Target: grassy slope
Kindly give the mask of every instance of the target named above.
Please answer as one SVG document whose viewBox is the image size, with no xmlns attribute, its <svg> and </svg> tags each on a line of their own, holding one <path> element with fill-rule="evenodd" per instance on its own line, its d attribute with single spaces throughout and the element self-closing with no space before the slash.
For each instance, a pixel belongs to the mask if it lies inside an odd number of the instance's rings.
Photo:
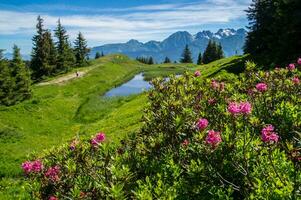
<svg viewBox="0 0 301 200">
<path fill-rule="evenodd" d="M 245 59 L 244 57 L 233 57 L 224 59 L 205 65 L 199 66 L 191 64 L 162 64 L 149 66 L 130 60 L 124 56 L 118 55 L 111 55 L 92 62 L 92 70 L 87 75 L 79 79 L 73 80 L 64 85 L 34 86 L 34 97 L 30 100 L 9 108 L 0 108 L 0 176 L 5 177 L 0 183 L 0 198 L 10 199 L 14 194 L 22 192 L 22 188 L 18 187 L 18 179 L 11 179 L 20 176 L 20 164 L 26 157 L 26 155 L 34 151 L 38 152 L 60 144 L 69 140 L 77 135 L 82 136 L 88 136 L 92 135 L 98 131 L 104 131 L 109 136 L 109 140 L 117 141 L 128 133 L 138 130 L 140 126 L 141 111 L 146 103 L 146 96 L 142 94 L 126 97 L 106 99 L 99 97 L 111 88 L 116 86 L 126 81 L 140 71 L 144 71 L 147 80 L 159 76 L 165 76 L 171 74 L 179 74 L 187 70 L 193 71 L 199 68 L 204 76 L 216 75 L 216 72 L 220 72 L 222 66 L 226 66 L 225 69 L 231 68 L 234 64 Z M 2 188 L 1 185 L 5 185 L 9 188 Z M 1 194 L 1 190 L 6 192 Z"/>
</svg>

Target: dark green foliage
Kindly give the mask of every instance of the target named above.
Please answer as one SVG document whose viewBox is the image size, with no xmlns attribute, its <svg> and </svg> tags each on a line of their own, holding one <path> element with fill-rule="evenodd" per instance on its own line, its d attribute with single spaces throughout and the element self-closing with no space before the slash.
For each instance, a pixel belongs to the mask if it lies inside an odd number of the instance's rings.
<svg viewBox="0 0 301 200">
<path fill-rule="evenodd" d="M 83 36 L 81 32 L 80 31 L 74 43 L 74 50 L 76 61 L 76 65 L 80 67 L 85 65 L 86 63 L 87 65 L 87 57 L 90 50 L 87 46 L 87 42 Z"/>
<path fill-rule="evenodd" d="M 163 63 L 171 63 L 171 60 L 167 57 L 165 57 L 165 59 Z"/>
<path fill-rule="evenodd" d="M 0 50 L 0 104 L 7 105 L 11 105 L 14 103 L 13 98 L 13 94 L 14 82 L 11 76 L 11 72 L 7 61 L 3 59 L 2 50 Z"/>
<path fill-rule="evenodd" d="M 141 56 L 143 57 L 137 57 L 136 60 L 142 63 L 151 65 L 154 64 L 154 59 L 151 57 L 145 57 Z"/>
<path fill-rule="evenodd" d="M 30 87 L 31 83 L 29 71 L 25 64 L 22 60 L 20 52 L 20 49 L 15 45 L 14 44 L 13 51 L 13 59 L 10 64 L 11 72 L 15 82 L 14 86 L 14 100 L 18 102 L 19 101 L 30 98 L 31 94 L 31 90 Z"/>
<path fill-rule="evenodd" d="M 55 58 L 50 58 L 50 52 L 52 40 L 51 39 L 51 35 L 49 38 L 49 32 L 44 29 L 43 20 L 40 16 L 38 16 L 37 21 L 38 21 L 36 26 L 37 32 L 37 33 L 33 38 L 33 46 L 32 53 L 31 58 L 32 56 L 31 64 L 32 74 L 34 79 L 40 79 L 44 76 L 49 76 L 53 70 L 53 66 L 51 66 L 51 61 L 50 60 Z"/>
<path fill-rule="evenodd" d="M 104 57 L 105 56 L 103 51 L 102 50 L 101 57 Z"/>
<path fill-rule="evenodd" d="M 198 56 L 197 64 L 200 65 L 202 64 L 202 56 L 201 51 Z"/>
<path fill-rule="evenodd" d="M 13 51 L 13 58 L 10 62 L 2 58 L 2 51 L 0 51 L 0 105 L 5 105 L 9 106 L 29 98 L 31 95 L 30 83 L 31 84 L 29 71 L 25 64 L 22 60 L 20 53 L 20 49 L 14 44 Z"/>
<path fill-rule="evenodd" d="M 97 59 L 101 57 L 101 54 L 98 52 L 96 52 L 95 57 L 95 59 Z"/>
<path fill-rule="evenodd" d="M 56 27 L 55 33 L 56 39 L 57 37 L 56 47 L 58 55 L 57 60 L 57 65 L 56 69 L 61 72 L 67 72 L 75 63 L 75 57 L 73 51 L 69 42 L 69 37 L 65 29 L 62 25 L 60 21 L 61 20 L 58 20 L 57 29 Z"/>
<path fill-rule="evenodd" d="M 224 57 L 224 55 L 221 44 L 217 44 L 215 41 L 211 40 L 210 40 L 203 55 L 202 62 L 205 64 L 207 64 L 213 61 L 218 60 Z"/>
<path fill-rule="evenodd" d="M 192 56 L 190 55 L 192 55 L 190 50 L 188 46 L 189 45 L 186 45 L 183 52 L 182 57 L 180 60 L 181 63 L 193 63 Z"/>
<path fill-rule="evenodd" d="M 151 56 L 148 60 L 148 64 L 150 65 L 154 64 L 154 61 L 152 57 Z"/>
<path fill-rule="evenodd" d="M 253 0 L 253 2 L 247 11 L 249 22 L 249 28 L 250 30 L 247 37 L 246 44 L 244 49 L 245 53 L 250 53 L 255 60 L 261 64 L 264 64 L 266 69 L 271 66 L 280 65 L 291 62 L 301 55 L 301 42 L 300 38 L 301 32 L 301 0 Z"/>
</svg>

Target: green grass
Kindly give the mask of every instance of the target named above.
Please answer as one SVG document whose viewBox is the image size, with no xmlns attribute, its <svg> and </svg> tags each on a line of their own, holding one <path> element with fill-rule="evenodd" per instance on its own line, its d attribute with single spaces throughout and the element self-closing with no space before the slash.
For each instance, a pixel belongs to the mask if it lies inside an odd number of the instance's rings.
<svg viewBox="0 0 301 200">
<path fill-rule="evenodd" d="M 79 70 L 91 70 L 83 77 L 71 80 L 62 85 L 55 85 L 33 86 L 33 98 L 14 106 L 8 107 L 0 107 L 0 179 L 0 199 L 17 199 L 12 196 L 20 193 L 24 193 L 24 188 L 21 187 L 22 181 L 22 176 L 20 165 L 30 154 L 37 155 L 43 150 L 58 146 L 68 141 L 76 136 L 85 137 L 89 137 L 99 131 L 104 131 L 110 140 L 116 142 L 130 133 L 139 130 L 141 125 L 140 121 L 142 114 L 142 110 L 147 101 L 145 94 L 122 97 L 107 98 L 101 97 L 105 92 L 131 79 L 136 74 L 143 71 L 147 80 L 160 76 L 167 76 L 171 74 L 180 74 L 186 71 L 194 71 L 198 69 L 202 71 L 203 76 L 214 76 L 220 74 L 228 74 L 227 70 L 233 68 L 236 64 L 244 61 L 245 57 L 235 57 L 227 58 L 205 65 L 200 66 L 192 64 L 169 64 L 147 65 L 129 59 L 125 56 L 121 55 L 110 55 L 91 62 L 91 66 Z"/>
</svg>

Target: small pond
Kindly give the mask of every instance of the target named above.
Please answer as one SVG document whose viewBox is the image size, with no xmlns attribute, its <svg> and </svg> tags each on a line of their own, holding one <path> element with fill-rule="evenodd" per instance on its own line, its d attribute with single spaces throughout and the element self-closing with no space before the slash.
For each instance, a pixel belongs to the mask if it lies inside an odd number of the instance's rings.
<svg viewBox="0 0 301 200">
<path fill-rule="evenodd" d="M 127 96 L 133 94 L 138 94 L 143 92 L 144 91 L 148 90 L 152 87 L 150 83 L 149 82 L 144 80 L 143 73 L 142 73 L 135 75 L 135 77 L 134 78 L 118 87 L 114 88 L 109 91 L 104 95 L 105 97 L 122 96 Z"/>
</svg>

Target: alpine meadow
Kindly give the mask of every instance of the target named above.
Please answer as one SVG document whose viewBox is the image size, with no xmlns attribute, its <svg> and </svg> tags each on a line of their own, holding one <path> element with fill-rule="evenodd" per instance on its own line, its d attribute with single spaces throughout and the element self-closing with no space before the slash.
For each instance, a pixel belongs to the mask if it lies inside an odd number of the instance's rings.
<svg viewBox="0 0 301 200">
<path fill-rule="evenodd" d="M 248 199 L 260 200 L 301 199 L 301 0 L 177 0 L 87 1 L 82 0 L 68 1 L 12 0 L 0 3 L 0 97 L 0 200 L 77 200 L 124 199 L 143 200 L 235 200 Z"/>
</svg>

